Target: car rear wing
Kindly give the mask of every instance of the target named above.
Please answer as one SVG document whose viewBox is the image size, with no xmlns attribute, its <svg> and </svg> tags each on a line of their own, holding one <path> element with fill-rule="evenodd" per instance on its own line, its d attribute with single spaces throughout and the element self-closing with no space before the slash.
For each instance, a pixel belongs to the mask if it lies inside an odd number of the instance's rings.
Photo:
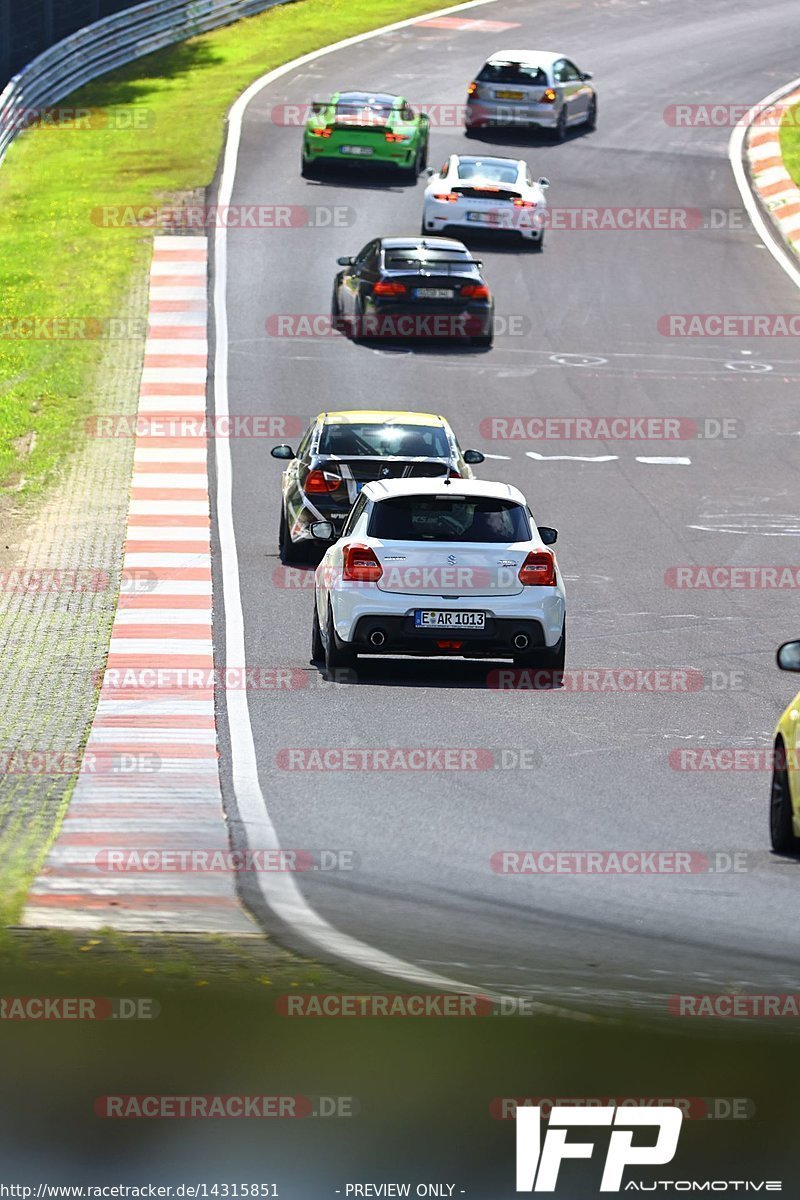
<svg viewBox="0 0 800 1200">
<path fill-rule="evenodd" d="M 449 268 L 453 266 L 483 268 L 483 260 L 458 258 L 429 260 L 418 257 L 407 257 L 400 255 L 392 254 L 386 257 L 386 269 L 404 269 L 408 266 L 422 267 L 436 272 L 441 268 Z"/>
</svg>

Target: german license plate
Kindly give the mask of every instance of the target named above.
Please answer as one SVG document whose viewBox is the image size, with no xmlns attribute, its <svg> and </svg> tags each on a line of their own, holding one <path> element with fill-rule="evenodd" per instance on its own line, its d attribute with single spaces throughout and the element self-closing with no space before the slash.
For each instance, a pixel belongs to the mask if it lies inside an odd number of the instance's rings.
<svg viewBox="0 0 800 1200">
<path fill-rule="evenodd" d="M 472 611 L 446 610 L 415 610 L 415 627 L 420 628 L 449 629 L 461 629 L 466 628 L 485 629 L 485 613 Z"/>
<path fill-rule="evenodd" d="M 524 93 L 520 91 L 508 90 L 498 90 L 496 93 L 496 98 L 506 100 L 524 100 Z"/>
<path fill-rule="evenodd" d="M 347 145 L 340 146 L 341 153 L 359 156 L 371 156 L 373 153 L 373 147 L 369 146 Z"/>
<path fill-rule="evenodd" d="M 500 224 L 502 218 L 500 213 L 496 212 L 468 212 L 467 216 L 470 221 L 495 225 Z"/>
<path fill-rule="evenodd" d="M 452 289 L 445 288 L 425 287 L 416 288 L 414 293 L 417 298 L 426 299 L 452 299 L 454 293 Z"/>
</svg>

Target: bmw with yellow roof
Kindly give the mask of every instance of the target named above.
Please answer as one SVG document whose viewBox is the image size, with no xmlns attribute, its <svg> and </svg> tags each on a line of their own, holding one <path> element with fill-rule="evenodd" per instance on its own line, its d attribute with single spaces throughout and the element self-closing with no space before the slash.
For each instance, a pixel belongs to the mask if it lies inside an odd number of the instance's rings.
<svg viewBox="0 0 800 1200">
<path fill-rule="evenodd" d="M 393 94 L 358 91 L 334 92 L 328 101 L 315 101 L 304 132 L 301 171 L 305 178 L 314 178 L 322 165 L 355 164 L 396 168 L 412 183 L 427 165 L 430 118 L 412 108 L 405 98 Z"/>
<path fill-rule="evenodd" d="M 472 466 L 485 461 L 480 450 L 462 450 L 449 423 L 441 415 L 407 411 L 353 410 L 324 412 L 315 417 L 301 439 L 296 451 L 286 443 L 273 447 L 271 456 L 288 462 L 283 474 L 279 540 L 283 562 L 297 562 L 314 543 L 309 530 L 312 521 L 329 520 L 336 535 L 340 532 L 348 514 L 366 482 L 379 479 L 448 476 L 452 478 L 473 479 Z"/>
</svg>

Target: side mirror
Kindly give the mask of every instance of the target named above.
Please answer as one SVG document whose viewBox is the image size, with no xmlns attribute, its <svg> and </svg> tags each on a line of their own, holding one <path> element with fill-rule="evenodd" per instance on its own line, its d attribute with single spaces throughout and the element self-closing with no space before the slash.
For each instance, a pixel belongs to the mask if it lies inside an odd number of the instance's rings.
<svg viewBox="0 0 800 1200">
<path fill-rule="evenodd" d="M 592 80 L 593 76 L 592 72 L 580 72 L 580 76 L 583 81 L 587 81 Z"/>
<path fill-rule="evenodd" d="M 319 542 L 333 542 L 335 539 L 332 523 L 324 520 L 312 523 L 309 527 L 309 530 L 313 539 Z"/>
<path fill-rule="evenodd" d="M 316 101 L 312 103 L 311 109 L 312 113 L 317 114 L 323 111 L 324 106 L 322 102 Z"/>
<path fill-rule="evenodd" d="M 353 264 L 355 258 L 346 256 L 344 257 L 339 257 L 337 260 L 338 265 L 343 266 L 349 266 Z"/>
<path fill-rule="evenodd" d="M 464 462 L 470 465 L 476 465 L 485 462 L 485 457 L 483 453 L 474 449 L 468 449 L 463 452 Z"/>
<path fill-rule="evenodd" d="M 280 444 L 275 446 L 271 450 L 271 455 L 277 459 L 289 460 L 295 458 L 295 453 L 291 447 L 287 444 Z"/>
<path fill-rule="evenodd" d="M 425 175 L 429 178 L 433 177 L 437 173 L 433 167 L 427 167 L 425 170 Z"/>
<path fill-rule="evenodd" d="M 539 526 L 538 529 L 538 533 L 544 545 L 553 545 L 557 540 L 558 536 L 558 532 L 555 528 L 543 526 Z"/>
<path fill-rule="evenodd" d="M 541 188 L 545 189 L 550 187 L 550 180 L 546 177 L 540 177 L 538 180 L 538 184 Z"/>
<path fill-rule="evenodd" d="M 784 643 L 778 649 L 776 658 L 778 667 L 782 670 L 796 672 L 800 672 L 800 641 L 797 640 Z"/>
</svg>

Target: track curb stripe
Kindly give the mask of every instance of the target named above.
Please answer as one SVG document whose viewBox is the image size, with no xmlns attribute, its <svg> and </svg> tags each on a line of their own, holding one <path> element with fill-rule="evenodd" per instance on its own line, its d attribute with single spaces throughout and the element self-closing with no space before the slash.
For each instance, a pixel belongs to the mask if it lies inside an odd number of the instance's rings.
<svg viewBox="0 0 800 1200">
<path fill-rule="evenodd" d="M 750 180 L 754 191 L 783 241 L 791 252 L 800 255 L 800 190 L 784 166 L 780 141 L 780 127 L 772 125 L 766 130 L 762 121 L 769 120 L 774 123 L 774 113 L 765 108 L 754 116 L 745 136 L 745 154 Z M 780 98 L 781 110 L 800 103 L 800 90 L 790 90 Z"/>
<path fill-rule="evenodd" d="M 113 870 L 99 857 L 106 851 L 170 854 L 179 851 L 228 852 L 229 843 L 220 790 L 213 691 L 208 678 L 213 669 L 210 520 L 205 436 L 150 436 L 136 435 L 123 568 L 133 583 L 119 598 L 100 697 L 70 805 L 63 825 L 30 892 L 22 924 L 63 928 L 244 934 L 254 932 L 254 925 L 237 901 L 234 870 Z M 175 426 L 187 414 L 204 419 L 208 357 L 206 311 L 207 239 L 165 236 L 154 238 L 147 344 L 140 392 L 138 425 L 147 430 L 154 419 Z M 200 672 L 194 679 L 185 679 L 186 669 Z M 160 298 L 169 286 L 169 300 Z"/>
</svg>

